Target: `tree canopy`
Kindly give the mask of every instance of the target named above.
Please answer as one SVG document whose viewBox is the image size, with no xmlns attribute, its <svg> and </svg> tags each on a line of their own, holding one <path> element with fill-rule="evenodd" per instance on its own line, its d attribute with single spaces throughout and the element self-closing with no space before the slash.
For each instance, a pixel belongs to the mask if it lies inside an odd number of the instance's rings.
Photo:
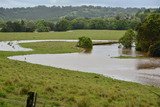
<svg viewBox="0 0 160 107">
<path fill-rule="evenodd" d="M 145 21 L 141 23 L 140 23 L 138 27 L 137 28 L 137 32 L 138 34 L 136 38 L 137 38 L 137 45 L 140 50 L 143 51 L 147 52 L 149 49 L 149 47 L 155 43 L 160 40 L 160 14 L 158 13 L 154 13 L 150 15 L 145 19 Z"/>
</svg>

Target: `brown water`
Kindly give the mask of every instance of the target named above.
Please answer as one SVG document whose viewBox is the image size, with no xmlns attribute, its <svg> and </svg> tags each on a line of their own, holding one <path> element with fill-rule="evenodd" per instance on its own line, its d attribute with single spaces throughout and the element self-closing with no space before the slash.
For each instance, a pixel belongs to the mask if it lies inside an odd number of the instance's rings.
<svg viewBox="0 0 160 107">
<path fill-rule="evenodd" d="M 100 74 L 102 74 L 105 76 L 121 80 L 130 81 L 145 84 L 157 86 L 159 87 L 160 85 L 160 60 L 158 59 L 149 58 L 143 59 L 122 59 L 114 58 L 112 57 L 117 57 L 122 55 L 129 56 L 138 56 L 142 55 L 141 53 L 137 53 L 133 47 L 131 50 L 120 49 L 118 48 L 118 44 L 114 44 L 112 45 L 102 45 L 94 46 L 92 51 L 90 52 L 92 53 L 85 53 L 83 52 L 79 53 L 59 54 L 38 54 L 21 56 L 17 56 L 9 57 L 9 58 L 14 60 L 25 61 L 31 63 L 44 65 L 49 66 L 66 69 L 77 71 L 88 72 Z M 150 67 L 147 66 L 150 65 Z"/>
</svg>

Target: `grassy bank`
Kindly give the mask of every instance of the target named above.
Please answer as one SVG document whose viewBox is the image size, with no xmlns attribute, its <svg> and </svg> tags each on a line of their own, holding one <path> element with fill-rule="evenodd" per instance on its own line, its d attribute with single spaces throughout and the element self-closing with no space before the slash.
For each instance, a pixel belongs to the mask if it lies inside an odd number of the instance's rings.
<svg viewBox="0 0 160 107">
<path fill-rule="evenodd" d="M 160 106 L 160 101 L 157 95 L 150 91 L 151 90 L 157 93 L 160 93 L 160 89 L 154 87 L 148 86 L 144 86 L 139 84 L 114 80 L 110 78 L 107 78 L 103 76 L 95 74 L 78 72 L 50 67 L 33 64 L 30 64 L 25 62 L 15 61 L 7 59 L 7 56 L 20 55 L 27 54 L 50 53 L 63 53 L 78 52 L 82 49 L 75 47 L 76 43 L 54 42 L 45 42 L 41 43 L 32 43 L 20 44 L 24 47 L 31 48 L 35 50 L 31 52 L 0 52 L 0 107 L 24 107 L 26 98 L 26 93 L 29 91 L 36 91 L 38 94 L 37 107 L 59 107 L 57 106 L 64 107 L 106 107 L 110 106 L 115 107 L 128 107 L 132 106 L 145 107 L 156 107 Z"/>
<path fill-rule="evenodd" d="M 113 30 L 73 30 L 75 31 L 65 32 L 58 32 L 36 33 L 0 33 L 0 41 L 13 40 L 35 40 L 52 39 L 77 39 L 82 36 L 86 36 L 92 38 L 90 39 L 105 40 L 116 40 L 123 36 L 125 32 L 125 31 L 121 30 L 123 31 Z"/>
</svg>

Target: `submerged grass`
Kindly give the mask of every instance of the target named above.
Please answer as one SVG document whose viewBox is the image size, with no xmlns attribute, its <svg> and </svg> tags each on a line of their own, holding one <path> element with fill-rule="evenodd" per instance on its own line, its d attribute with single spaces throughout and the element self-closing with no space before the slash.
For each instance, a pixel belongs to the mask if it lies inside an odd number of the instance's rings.
<svg viewBox="0 0 160 107">
<path fill-rule="evenodd" d="M 143 107 L 160 107 L 160 97 L 150 91 L 151 90 L 156 93 L 160 93 L 160 89 L 155 87 L 141 85 L 136 83 L 125 82 L 104 77 L 105 76 L 89 73 L 85 73 L 61 69 L 23 62 L 11 60 L 7 59 L 8 56 L 18 55 L 46 53 L 63 53 L 78 52 L 82 49 L 75 47 L 76 43 L 56 42 L 44 42 L 40 43 L 30 43 L 20 44 L 24 47 L 34 49 L 34 51 L 28 52 L 0 52 L 0 107 L 25 107 L 26 95 L 28 91 L 34 91 L 38 93 L 37 107 L 111 107 L 128 107 L 132 106 Z"/>
<path fill-rule="evenodd" d="M 149 57 L 145 56 L 119 56 L 117 57 L 112 57 L 112 58 L 125 59 L 144 59 Z"/>
<path fill-rule="evenodd" d="M 125 32 L 124 30 L 119 31 L 117 30 L 74 30 L 70 32 L 58 32 L 36 33 L 0 33 L 0 41 L 13 40 L 36 40 L 53 39 L 78 39 L 80 37 L 85 36 L 91 38 L 93 41 L 93 39 L 98 40 L 117 40 L 123 36 Z"/>
</svg>

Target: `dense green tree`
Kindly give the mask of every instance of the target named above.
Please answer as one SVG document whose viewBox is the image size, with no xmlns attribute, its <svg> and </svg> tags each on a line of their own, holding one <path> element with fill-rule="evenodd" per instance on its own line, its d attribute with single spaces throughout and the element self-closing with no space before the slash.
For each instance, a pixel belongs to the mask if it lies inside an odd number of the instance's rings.
<svg viewBox="0 0 160 107">
<path fill-rule="evenodd" d="M 60 21 L 56 23 L 55 27 L 55 31 L 66 31 L 70 29 L 71 27 L 69 21 L 65 19 L 64 19 L 60 20 Z"/>
<path fill-rule="evenodd" d="M 115 29 L 117 30 L 121 30 L 128 29 L 127 20 L 115 20 Z"/>
<path fill-rule="evenodd" d="M 71 20 L 71 25 L 72 29 L 85 29 L 87 26 L 87 21 L 83 19 L 79 18 L 80 19 L 75 19 Z"/>
<path fill-rule="evenodd" d="M 34 32 L 36 28 L 36 26 L 34 22 L 32 21 L 26 21 L 25 24 L 26 28 L 26 32 Z"/>
<path fill-rule="evenodd" d="M 160 41 L 157 42 L 150 46 L 149 50 L 148 55 L 152 57 L 160 57 Z"/>
<path fill-rule="evenodd" d="M 50 27 L 47 26 L 47 22 L 44 21 L 44 20 L 40 20 L 36 22 L 36 31 L 41 32 L 49 32 L 50 31 Z"/>
<path fill-rule="evenodd" d="M 13 32 L 14 31 L 12 27 L 12 23 L 13 22 L 10 21 L 6 22 L 3 26 L 2 25 L 1 32 Z"/>
<path fill-rule="evenodd" d="M 47 21 L 46 24 L 46 26 L 48 26 L 50 30 L 50 31 L 54 31 L 55 27 L 55 24 L 53 22 L 49 21 Z"/>
<path fill-rule="evenodd" d="M 131 29 L 130 29 L 126 31 L 125 35 L 121 38 L 119 39 L 119 43 L 120 43 L 126 48 L 131 48 L 134 41 L 135 35 L 134 31 Z"/>
<path fill-rule="evenodd" d="M 1 29 L 4 25 L 4 22 L 0 21 L 0 27 Z"/>
<path fill-rule="evenodd" d="M 89 28 L 92 29 L 105 29 L 105 20 L 104 22 L 103 18 L 97 18 L 95 19 L 91 19 L 90 21 Z"/>
<path fill-rule="evenodd" d="M 4 24 L 1 30 L 3 32 L 25 32 L 26 30 L 26 29 L 24 25 L 24 21 L 17 22 L 13 22 L 9 21 L 7 22 L 5 23 L 7 24 Z"/>
<path fill-rule="evenodd" d="M 137 30 L 138 34 L 136 38 L 137 40 L 137 48 L 141 50 L 142 51 L 143 51 L 147 52 L 150 46 L 154 44 L 155 43 L 160 40 L 160 14 L 156 13 L 154 13 L 150 15 L 145 19 L 145 21 L 140 24 L 137 28 Z"/>
</svg>

